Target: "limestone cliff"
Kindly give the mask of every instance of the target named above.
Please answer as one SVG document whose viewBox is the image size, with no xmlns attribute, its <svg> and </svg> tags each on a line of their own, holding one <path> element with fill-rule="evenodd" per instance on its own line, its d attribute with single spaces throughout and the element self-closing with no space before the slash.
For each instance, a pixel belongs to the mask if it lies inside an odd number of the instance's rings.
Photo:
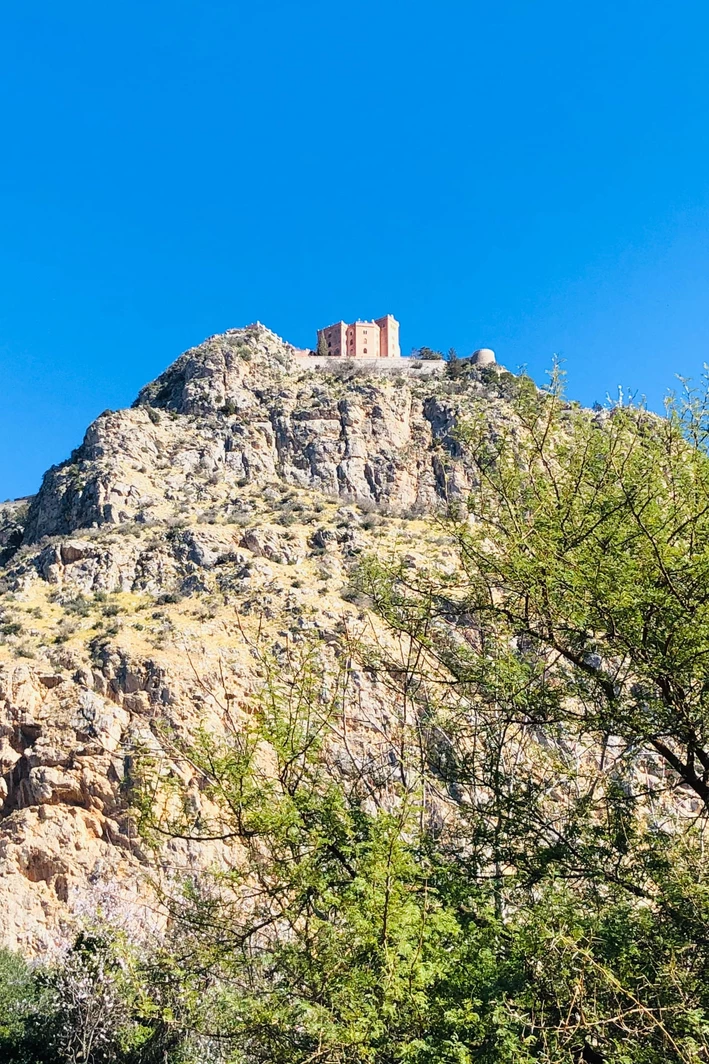
<svg viewBox="0 0 709 1064">
<path fill-rule="evenodd" d="M 451 546 L 432 521 L 437 510 L 474 488 L 471 466 L 454 433 L 459 418 L 483 413 L 492 431 L 507 414 L 505 397 L 516 380 L 498 369 L 469 367 L 454 381 L 438 366 L 404 360 L 394 371 L 341 362 L 313 369 L 294 349 L 260 325 L 215 336 L 185 354 L 140 393 L 132 409 L 102 413 L 68 460 L 49 470 L 36 497 L 0 509 L 0 941 L 37 953 L 62 943 L 82 919 L 106 912 L 134 923 L 155 918 L 146 874 L 154 870 L 126 809 L 134 750 L 160 746 L 166 725 L 179 730 L 205 721 L 217 729 L 225 705 L 238 707 L 258 685 L 258 672 L 247 628 L 254 617 L 275 647 L 317 634 L 326 654 L 336 655 L 343 633 L 367 619 L 364 610 L 346 594 L 349 569 L 363 550 L 402 552 L 412 565 L 451 558 Z M 360 704 L 385 723 L 388 694 L 372 677 L 354 670 L 352 678 Z M 172 842 L 165 853 L 163 872 L 173 874 L 206 860 L 193 846 Z"/>
</svg>

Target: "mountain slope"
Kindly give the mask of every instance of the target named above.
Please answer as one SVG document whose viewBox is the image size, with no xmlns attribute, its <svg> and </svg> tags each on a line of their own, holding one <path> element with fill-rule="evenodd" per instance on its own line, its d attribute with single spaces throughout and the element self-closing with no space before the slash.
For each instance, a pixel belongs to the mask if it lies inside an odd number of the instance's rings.
<svg viewBox="0 0 709 1064">
<path fill-rule="evenodd" d="M 461 417 L 485 417 L 492 433 L 510 415 L 505 397 L 518 383 L 504 371 L 463 366 L 454 380 L 442 364 L 424 367 L 407 359 L 394 369 L 339 363 L 317 367 L 261 325 L 212 337 L 186 353 L 140 393 L 132 409 L 101 414 L 69 460 L 49 469 L 35 498 L 0 510 L 0 767 L 3 804 L 0 825 L 0 940 L 28 951 L 42 951 L 64 942 L 81 920 L 104 911 L 133 924 L 156 919 L 146 875 L 155 872 L 127 811 L 134 751 L 166 748 L 165 729 L 220 728 L 226 708 L 240 707 L 259 686 L 257 639 L 277 651 L 315 637 L 334 661 L 354 631 L 375 622 L 349 592 L 349 572 L 363 551 L 397 554 L 411 565 L 449 564 L 453 550 L 434 519 L 439 510 L 474 489 L 473 472 L 454 430 Z M 385 729 L 389 693 L 375 677 L 353 669 L 360 706 Z M 219 858 L 219 852 L 172 840 L 162 862 L 164 875 Z M 189 783 L 187 768 L 173 760 L 170 769 Z M 364 750 L 373 740 L 363 725 L 357 738 Z"/>
</svg>

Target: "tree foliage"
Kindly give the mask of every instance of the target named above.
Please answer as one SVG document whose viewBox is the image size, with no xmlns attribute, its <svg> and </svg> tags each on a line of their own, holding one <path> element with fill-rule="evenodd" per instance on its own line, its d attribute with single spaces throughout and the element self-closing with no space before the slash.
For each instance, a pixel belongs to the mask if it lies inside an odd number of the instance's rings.
<svg viewBox="0 0 709 1064">
<path fill-rule="evenodd" d="M 0 1059 L 8 1064 L 196 1064 L 208 1059 L 190 1032 L 184 994 L 163 948 L 146 954 L 107 929 L 103 935 L 81 933 L 64 956 L 31 967 L 18 955 L 5 951 L 0 954 Z"/>
<path fill-rule="evenodd" d="M 535 985 L 568 999 L 567 1027 L 582 1035 L 587 1060 L 706 1060 L 707 874 L 704 852 L 709 775 L 706 661 L 709 650 L 709 459 L 707 455 L 707 397 L 686 387 L 669 401 L 665 419 L 632 404 L 589 413 L 565 402 L 558 371 L 546 393 L 522 388 L 513 402 L 513 417 L 494 434 L 487 420 L 465 426 L 460 435 L 477 475 L 477 487 L 447 523 L 459 549 L 456 572 L 412 576 L 409 570 L 369 560 L 361 578 L 382 617 L 422 651 L 419 682 L 436 674 L 447 691 L 447 712 L 437 718 L 446 751 L 437 772 L 460 795 L 456 865 L 474 879 L 491 873 L 496 884 L 496 908 L 507 927 L 525 912 L 529 927 L 546 934 L 554 924 L 555 906 L 540 922 L 541 900 L 564 896 L 575 914 L 576 932 L 556 935 Z M 544 1045 L 565 1045 L 557 996 L 556 1015 L 545 1006 L 539 1035 Z M 559 981 L 549 975 L 563 954 L 583 973 L 579 983 L 571 967 Z M 539 1001 L 525 1015 L 538 1015 Z"/>
</svg>

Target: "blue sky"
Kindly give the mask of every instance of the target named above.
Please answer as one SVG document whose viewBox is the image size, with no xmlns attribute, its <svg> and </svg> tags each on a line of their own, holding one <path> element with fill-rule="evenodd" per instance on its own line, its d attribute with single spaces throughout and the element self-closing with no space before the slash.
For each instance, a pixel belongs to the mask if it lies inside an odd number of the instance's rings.
<svg viewBox="0 0 709 1064">
<path fill-rule="evenodd" d="M 302 0 L 125 0 L 120 4 L 36 2 L 4 6 L 0 41 L 0 499 L 34 492 L 46 467 L 66 457 L 97 413 L 131 403 L 138 389 L 184 350 L 210 334 L 259 319 L 296 344 L 310 347 L 318 325 L 393 312 L 401 321 L 403 350 L 424 344 L 467 353 L 491 345 L 510 369 L 523 364 L 541 381 L 555 351 L 566 360 L 570 395 L 590 404 L 623 383 L 658 404 L 677 373 L 697 376 L 709 354 L 709 63 L 709 8 L 705 2 L 490 0 L 364 0 L 348 4 Z"/>
</svg>

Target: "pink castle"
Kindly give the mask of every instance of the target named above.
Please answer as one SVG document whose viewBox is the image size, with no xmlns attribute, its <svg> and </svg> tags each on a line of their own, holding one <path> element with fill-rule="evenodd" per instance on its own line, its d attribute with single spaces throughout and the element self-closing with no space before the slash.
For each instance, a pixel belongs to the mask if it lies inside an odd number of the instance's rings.
<svg viewBox="0 0 709 1064">
<path fill-rule="evenodd" d="M 357 358 L 397 358 L 402 357 L 399 342 L 399 323 L 391 314 L 372 321 L 357 321 L 349 325 L 342 321 L 328 327 L 318 330 L 318 354 L 323 353 L 323 348 L 327 347 L 327 355 Z"/>
</svg>

